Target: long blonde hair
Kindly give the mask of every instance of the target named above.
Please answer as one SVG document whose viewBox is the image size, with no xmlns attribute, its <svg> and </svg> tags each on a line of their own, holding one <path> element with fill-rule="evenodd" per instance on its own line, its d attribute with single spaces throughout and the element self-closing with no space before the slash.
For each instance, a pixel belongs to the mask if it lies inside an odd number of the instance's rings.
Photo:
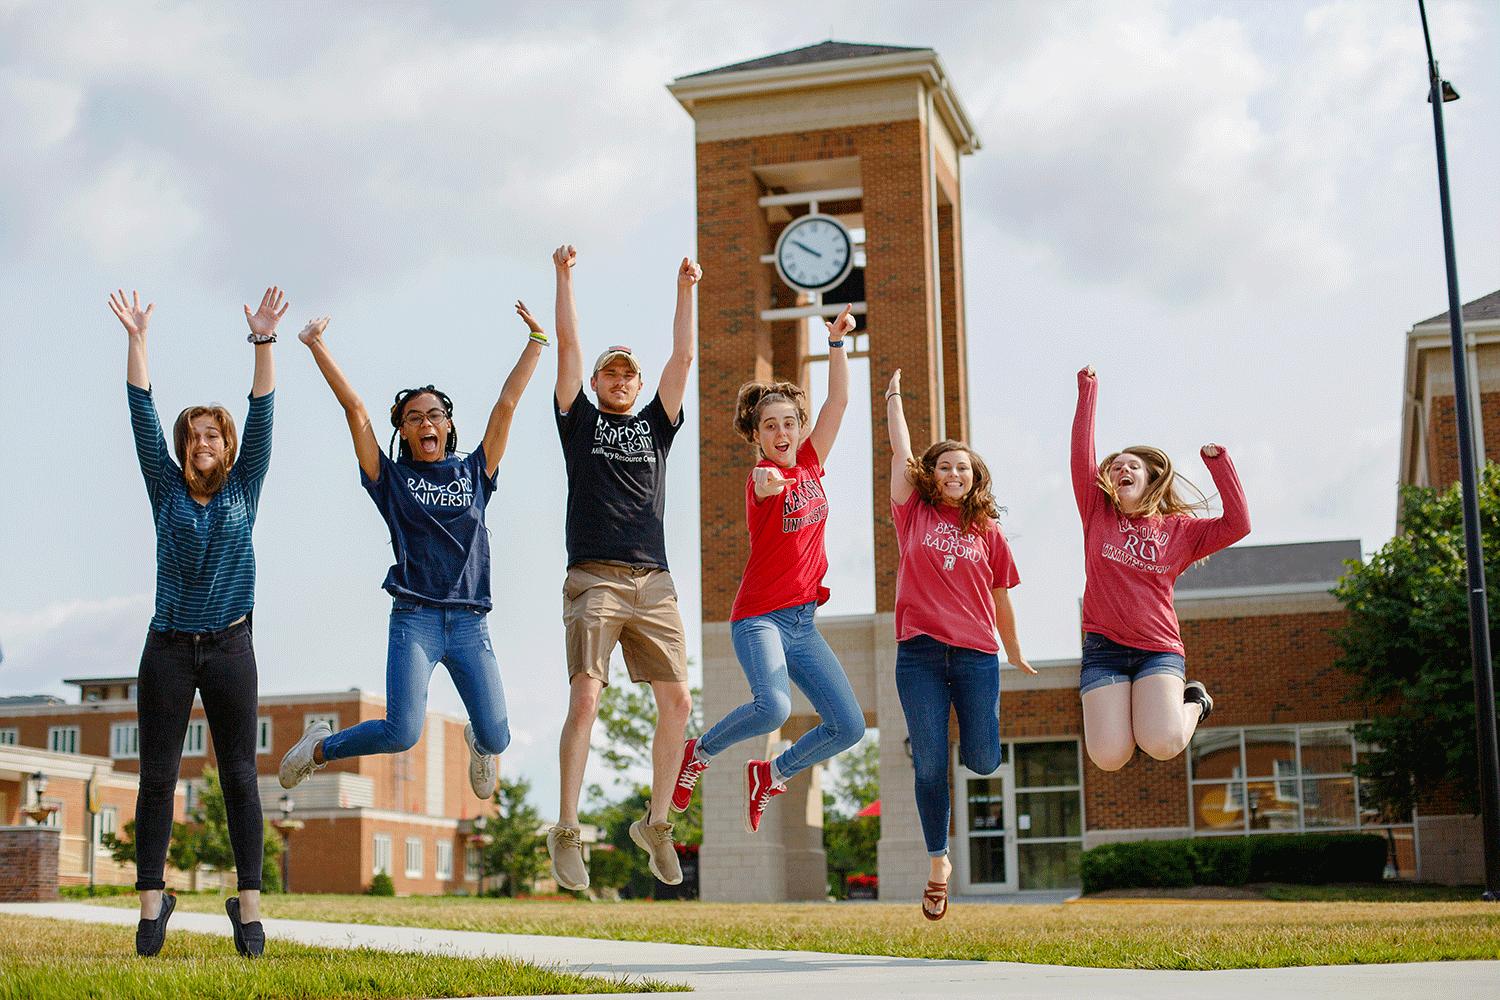
<svg viewBox="0 0 1500 1000">
<path fill-rule="evenodd" d="M 756 444 L 758 452 L 757 430 L 762 410 L 768 404 L 778 402 L 790 403 L 794 408 L 800 425 L 804 427 L 809 423 L 810 415 L 805 391 L 796 383 L 784 381 L 753 381 L 742 384 L 738 391 L 735 422 L 736 429 L 749 443 Z"/>
<path fill-rule="evenodd" d="M 1150 477 L 1139 509 L 1130 516 L 1157 517 L 1173 515 L 1207 513 L 1209 506 L 1207 498 L 1193 483 L 1175 472 L 1171 461 L 1165 452 L 1152 446 L 1138 445 L 1125 448 L 1106 456 L 1098 466 L 1097 482 L 1117 512 L 1124 514 L 1120 500 L 1107 474 L 1109 467 L 1120 455 L 1128 453 L 1140 457 Z"/>
<path fill-rule="evenodd" d="M 233 418 L 227 409 L 218 405 L 199 405 L 186 408 L 178 416 L 173 427 L 174 449 L 190 494 L 212 496 L 222 489 L 235 462 L 237 453 L 237 434 Z M 225 450 L 218 463 L 206 473 L 198 472 L 189 459 L 187 453 L 192 420 L 202 416 L 209 416 L 214 420 L 225 442 Z"/>
</svg>

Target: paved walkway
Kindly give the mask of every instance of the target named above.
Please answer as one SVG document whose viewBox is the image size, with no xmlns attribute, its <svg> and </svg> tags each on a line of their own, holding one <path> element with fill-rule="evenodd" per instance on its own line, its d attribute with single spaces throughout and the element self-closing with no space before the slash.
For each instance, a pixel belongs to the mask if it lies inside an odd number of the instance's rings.
<svg viewBox="0 0 1500 1000">
<path fill-rule="evenodd" d="M 758 951 L 683 945 L 266 919 L 269 948 L 279 939 L 333 947 L 367 946 L 386 950 L 482 956 L 507 956 L 604 975 L 657 978 L 691 985 L 703 999 L 763 997 L 856 997 L 863 1000 L 927 997 L 996 1000 L 1054 1000 L 1084 996 L 1133 1000 L 1264 1000 L 1268 997 L 1347 998 L 1354 1000 L 1409 1000 L 1423 996 L 1460 1000 L 1495 997 L 1500 962 L 1461 962 L 1202 972 L 1108 970 L 993 962 L 944 961 L 801 952 Z M 132 910 L 73 903 L 0 904 L 0 912 L 134 926 L 137 914 Z M 229 935 L 229 924 L 223 915 L 177 913 L 170 922 L 173 929 Z"/>
</svg>

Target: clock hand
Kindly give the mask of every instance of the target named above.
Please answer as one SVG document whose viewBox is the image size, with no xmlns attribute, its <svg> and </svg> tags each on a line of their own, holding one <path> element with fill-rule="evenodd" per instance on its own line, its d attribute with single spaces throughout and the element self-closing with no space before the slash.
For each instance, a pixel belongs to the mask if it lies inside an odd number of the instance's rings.
<svg viewBox="0 0 1500 1000">
<path fill-rule="evenodd" d="M 797 240 L 790 240 L 791 243 L 816 257 L 821 258 L 822 254 L 814 250 L 805 244 Z"/>
</svg>

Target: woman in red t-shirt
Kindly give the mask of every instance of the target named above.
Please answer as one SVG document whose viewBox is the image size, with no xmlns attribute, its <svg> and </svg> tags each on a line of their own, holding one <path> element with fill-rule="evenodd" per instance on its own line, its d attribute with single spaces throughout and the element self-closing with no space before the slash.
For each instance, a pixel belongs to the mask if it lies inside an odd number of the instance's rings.
<svg viewBox="0 0 1500 1000">
<path fill-rule="evenodd" d="M 671 807 L 679 812 L 688 806 L 696 781 L 714 756 L 733 744 L 778 730 L 790 716 L 792 682 L 807 696 L 821 721 L 774 760 L 749 760 L 745 773 L 746 829 L 755 833 L 770 798 L 784 791 L 792 776 L 853 746 L 864 734 L 863 714 L 841 665 L 813 623 L 815 611 L 830 595 L 822 581 L 828 565 L 824 541 L 828 504 L 822 487 L 823 463 L 833 444 L 848 400 L 848 366 L 844 340 L 856 325 L 847 305 L 835 323 L 828 323 L 829 381 L 827 397 L 816 422 L 809 428 L 806 395 L 796 383 L 749 382 L 739 389 L 736 427 L 762 456 L 746 483 L 746 509 L 751 551 L 731 614 L 731 639 L 750 686 L 752 700 L 735 708 L 697 740 L 687 740 Z"/>
<path fill-rule="evenodd" d="M 1086 747 L 1091 760 L 1102 769 L 1115 772 L 1129 762 L 1137 746 L 1160 761 L 1180 754 L 1215 704 L 1201 681 L 1186 682 L 1184 650 L 1172 598 L 1176 578 L 1193 563 L 1246 537 L 1251 530 L 1244 493 L 1226 450 L 1217 444 L 1205 444 L 1200 453 L 1219 491 L 1224 513 L 1219 517 L 1196 516 L 1207 508 L 1207 500 L 1174 472 L 1171 461 L 1160 449 L 1134 445 L 1096 462 L 1094 435 L 1097 380 L 1092 366 L 1078 372 L 1079 397 L 1072 431 L 1071 476 L 1084 530 L 1086 581 L 1082 610 L 1084 636 L 1080 680 Z"/>
<path fill-rule="evenodd" d="M 915 797 L 931 867 L 921 912 L 930 920 L 942 919 L 948 907 L 950 790 L 948 762 L 950 705 L 959 722 L 960 761 L 975 773 L 990 774 L 1002 763 L 999 730 L 1000 669 L 998 653 L 1003 644 L 1008 661 L 1029 673 L 1037 673 L 1021 654 L 1009 592 L 1020 580 L 1000 526 L 987 465 L 965 442 L 938 440 L 915 460 L 902 405 L 899 368 L 892 376 L 886 393 L 888 428 L 892 452 L 890 494 L 899 547 L 895 618 L 897 646 L 896 683 L 908 730 L 915 778 Z"/>
</svg>

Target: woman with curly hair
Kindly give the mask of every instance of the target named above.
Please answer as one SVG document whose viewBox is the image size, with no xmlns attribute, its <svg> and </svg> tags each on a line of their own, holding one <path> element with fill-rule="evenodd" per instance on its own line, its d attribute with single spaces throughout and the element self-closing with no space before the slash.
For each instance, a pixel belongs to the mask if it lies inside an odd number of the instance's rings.
<svg viewBox="0 0 1500 1000">
<path fill-rule="evenodd" d="M 1130 761 L 1137 746 L 1157 760 L 1168 760 L 1182 752 L 1215 705 L 1202 681 L 1187 682 L 1184 650 L 1173 602 L 1175 580 L 1188 566 L 1248 536 L 1251 527 L 1244 492 L 1225 448 L 1206 443 L 1200 451 L 1223 501 L 1221 517 L 1198 516 L 1207 508 L 1206 498 L 1174 470 L 1170 458 L 1158 448 L 1136 445 L 1096 460 L 1094 429 L 1098 382 L 1093 367 L 1078 371 L 1078 401 L 1072 431 L 1071 476 L 1084 531 L 1086 582 L 1082 606 L 1083 647 L 1080 680 L 1086 748 L 1091 760 L 1104 771 L 1116 771 Z"/>
<path fill-rule="evenodd" d="M 899 547 L 895 617 L 897 646 L 896 683 L 908 729 L 915 780 L 915 796 L 931 867 L 921 911 L 928 920 L 941 920 L 948 908 L 950 794 L 948 760 L 950 707 L 958 718 L 960 761 L 975 773 L 990 774 L 1002 763 L 999 726 L 1000 673 L 999 650 L 1003 645 L 1008 661 L 1029 673 L 1036 673 L 1021 653 L 1009 590 L 1020 582 L 1011 552 L 1000 528 L 989 469 L 977 453 L 963 441 L 941 440 L 915 459 L 902 404 L 899 368 L 891 377 L 886 393 L 888 429 L 892 451 L 890 494 Z"/>
<path fill-rule="evenodd" d="M 829 379 L 827 398 L 811 427 L 805 392 L 791 382 L 751 382 L 740 386 L 735 426 L 761 457 L 746 481 L 746 513 L 750 536 L 750 554 L 731 613 L 731 639 L 749 684 L 752 700 L 737 707 L 696 740 L 686 741 L 673 808 L 686 808 L 696 782 L 714 756 L 738 742 L 777 731 L 786 721 L 791 711 L 790 684 L 795 683 L 820 715 L 820 722 L 773 760 L 749 760 L 745 775 L 745 828 L 756 833 L 769 799 L 785 791 L 789 778 L 851 747 L 864 735 L 864 717 L 842 666 L 814 624 L 815 610 L 830 597 L 822 582 L 828 566 L 824 537 L 828 507 L 822 484 L 823 464 L 834 442 L 848 401 L 848 364 L 844 338 L 855 328 L 848 306 L 828 329 Z"/>
</svg>

